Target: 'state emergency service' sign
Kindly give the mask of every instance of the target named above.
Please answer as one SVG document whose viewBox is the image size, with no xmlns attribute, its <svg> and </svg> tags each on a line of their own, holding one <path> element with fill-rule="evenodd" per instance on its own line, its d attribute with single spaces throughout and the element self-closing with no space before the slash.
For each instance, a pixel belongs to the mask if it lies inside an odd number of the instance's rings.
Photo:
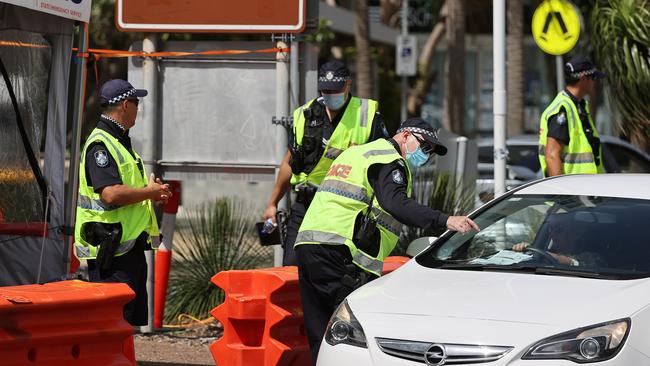
<svg viewBox="0 0 650 366">
<path fill-rule="evenodd" d="M 187 0 L 183 1 L 173 0 L 116 0 L 116 20 L 117 26 L 121 31 L 172 32 L 256 33 L 299 33 L 305 28 L 306 0 Z"/>
</svg>

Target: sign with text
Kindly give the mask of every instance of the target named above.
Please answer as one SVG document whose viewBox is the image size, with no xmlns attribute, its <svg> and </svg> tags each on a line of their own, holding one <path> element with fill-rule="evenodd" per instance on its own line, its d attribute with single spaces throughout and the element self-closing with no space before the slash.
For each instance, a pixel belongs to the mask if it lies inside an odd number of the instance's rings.
<svg viewBox="0 0 650 366">
<path fill-rule="evenodd" d="M 399 76 L 414 76 L 417 72 L 417 60 L 416 37 L 411 35 L 404 36 L 400 34 L 397 39 L 396 48 L 396 74 Z"/>
<path fill-rule="evenodd" d="M 47 13 L 66 18 L 88 23 L 90 17 L 91 7 L 91 0 L 0 0 L 0 2 L 12 4 L 38 11 Z"/>
<path fill-rule="evenodd" d="M 116 0 L 116 24 L 121 31 L 154 32 L 202 32 L 225 33 L 301 33 L 305 27 L 306 0 L 189 0 L 181 1 L 159 0 Z"/>
</svg>

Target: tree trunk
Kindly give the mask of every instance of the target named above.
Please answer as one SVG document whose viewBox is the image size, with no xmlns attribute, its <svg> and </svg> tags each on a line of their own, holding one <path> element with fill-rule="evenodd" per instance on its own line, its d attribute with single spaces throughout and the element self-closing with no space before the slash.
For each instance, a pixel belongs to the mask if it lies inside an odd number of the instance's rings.
<svg viewBox="0 0 650 366">
<path fill-rule="evenodd" d="M 524 91 L 523 58 L 523 20 L 524 16 L 523 9 L 523 0 L 507 0 L 507 22 L 508 26 L 507 43 L 507 132 L 508 136 L 520 135 L 524 133 Z"/>
<path fill-rule="evenodd" d="M 464 135 L 464 122 L 465 112 L 464 108 L 465 94 L 464 84 L 465 80 L 465 0 L 451 0 L 446 2 L 448 14 L 446 18 L 447 48 L 447 56 L 445 62 L 444 100 L 443 105 L 443 126 L 452 132 L 460 135 Z"/>
<path fill-rule="evenodd" d="M 373 98 L 373 83 L 371 69 L 369 37 L 368 5 L 366 0 L 355 0 L 356 13 L 355 32 L 355 39 L 357 52 L 356 63 L 357 89 L 357 96 L 364 98 Z"/>
<path fill-rule="evenodd" d="M 441 8 L 439 14 L 438 21 L 434 26 L 426 42 L 421 51 L 418 61 L 418 78 L 413 89 L 411 89 L 408 98 L 407 108 L 409 116 L 418 116 L 421 112 L 421 107 L 424 101 L 425 96 L 429 92 L 431 85 L 435 79 L 436 73 L 430 70 L 430 65 L 437 45 L 445 32 L 445 22 L 447 14 L 447 7 L 446 3 Z"/>
</svg>

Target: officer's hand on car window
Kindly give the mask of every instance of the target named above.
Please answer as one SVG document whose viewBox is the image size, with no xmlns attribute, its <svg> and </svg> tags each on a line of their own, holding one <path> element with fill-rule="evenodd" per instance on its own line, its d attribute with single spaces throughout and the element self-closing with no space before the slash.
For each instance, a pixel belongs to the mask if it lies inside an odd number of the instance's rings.
<svg viewBox="0 0 650 366">
<path fill-rule="evenodd" d="M 480 231 L 479 226 L 472 220 L 466 216 L 450 216 L 447 221 L 447 227 L 449 230 L 456 231 L 462 234 L 464 234 L 472 230 Z"/>
<path fill-rule="evenodd" d="M 168 199 L 172 196 L 171 190 L 168 184 L 163 184 L 159 178 L 155 178 L 155 175 L 152 173 L 149 178 L 148 187 L 152 192 L 152 196 L 151 199 L 156 202 L 167 203 Z"/>
<path fill-rule="evenodd" d="M 269 219 L 270 218 L 275 225 L 276 223 L 277 205 L 273 204 L 269 204 L 263 214 L 263 221 L 265 221 Z"/>
</svg>

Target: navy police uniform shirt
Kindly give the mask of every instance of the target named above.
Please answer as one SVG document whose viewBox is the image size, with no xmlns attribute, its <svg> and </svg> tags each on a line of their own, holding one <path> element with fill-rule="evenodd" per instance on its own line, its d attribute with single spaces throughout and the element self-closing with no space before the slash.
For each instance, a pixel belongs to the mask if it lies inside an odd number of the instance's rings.
<svg viewBox="0 0 650 366">
<path fill-rule="evenodd" d="M 102 189 L 108 186 L 122 184 L 122 180 L 119 171 L 117 163 L 108 151 L 103 142 L 95 142 L 88 147 L 85 158 L 85 172 L 87 181 L 89 186 L 93 187 L 94 192 L 100 193 Z M 97 127 L 114 137 L 133 155 L 131 141 L 127 131 L 123 131 L 120 127 L 113 122 L 101 116 Z M 139 164 L 141 172 L 143 167 Z"/>
<path fill-rule="evenodd" d="M 382 208 L 391 214 L 395 219 L 408 226 L 414 226 L 426 229 L 445 226 L 449 215 L 421 204 L 407 196 L 408 178 L 407 171 L 403 160 L 399 160 L 386 164 L 376 164 L 371 166 L 368 173 L 369 183 L 373 188 L 377 199 Z M 388 140 L 394 147 L 401 156 L 399 146 L 392 138 Z"/>
</svg>

